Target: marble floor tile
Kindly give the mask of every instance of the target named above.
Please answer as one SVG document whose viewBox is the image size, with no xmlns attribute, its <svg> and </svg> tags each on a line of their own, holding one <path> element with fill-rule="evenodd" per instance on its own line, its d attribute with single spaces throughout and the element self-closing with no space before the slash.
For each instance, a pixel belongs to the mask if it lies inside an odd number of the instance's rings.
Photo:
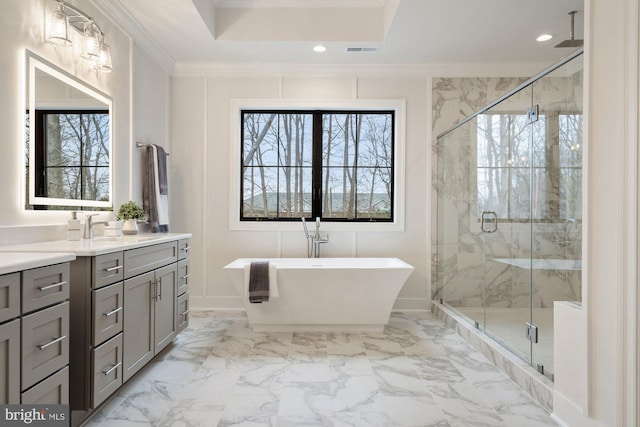
<svg viewBox="0 0 640 427">
<path fill-rule="evenodd" d="M 486 426 L 545 427 L 557 425 L 546 411 L 484 357 L 434 315 L 428 312 L 394 313 L 383 333 L 254 333 L 242 312 L 194 312 L 186 330 L 145 368 L 131 379 L 86 422 L 89 427 L 150 426 L 175 427 L 249 426 L 291 427 L 401 427 L 418 426 L 449 427 Z"/>
</svg>

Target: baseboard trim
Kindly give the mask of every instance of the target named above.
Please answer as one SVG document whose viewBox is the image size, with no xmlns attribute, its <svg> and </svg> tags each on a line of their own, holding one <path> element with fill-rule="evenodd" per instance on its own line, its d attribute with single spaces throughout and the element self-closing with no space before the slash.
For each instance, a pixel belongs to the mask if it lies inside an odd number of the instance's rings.
<svg viewBox="0 0 640 427">
<path fill-rule="evenodd" d="M 189 301 L 190 309 L 202 311 L 207 310 L 244 310 L 244 306 L 240 297 L 236 296 L 190 296 Z M 425 298 L 397 298 L 393 306 L 392 311 L 426 311 L 430 310 L 430 301 Z"/>
<path fill-rule="evenodd" d="M 208 296 L 189 296 L 189 303 L 190 309 L 199 311 L 210 310 L 245 310 L 240 297 L 236 296 L 214 296 L 216 297 Z"/>
<path fill-rule="evenodd" d="M 430 311 L 430 300 L 426 298 L 397 298 L 392 308 L 392 311 Z"/>
<path fill-rule="evenodd" d="M 588 418 L 578 406 L 560 393 L 556 391 L 553 397 L 553 410 L 552 417 L 560 426 L 565 427 L 579 426 L 582 427 L 604 427 L 604 426 L 592 418 Z"/>
</svg>

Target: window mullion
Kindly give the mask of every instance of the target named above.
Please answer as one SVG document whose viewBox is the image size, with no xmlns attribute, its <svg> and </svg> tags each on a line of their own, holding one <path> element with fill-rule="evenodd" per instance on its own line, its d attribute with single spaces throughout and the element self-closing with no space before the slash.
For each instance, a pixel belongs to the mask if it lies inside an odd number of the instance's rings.
<svg viewBox="0 0 640 427">
<path fill-rule="evenodd" d="M 312 218 L 322 217 L 322 189 L 323 155 L 323 116 L 322 112 L 316 111 L 313 114 L 312 169 Z"/>
</svg>

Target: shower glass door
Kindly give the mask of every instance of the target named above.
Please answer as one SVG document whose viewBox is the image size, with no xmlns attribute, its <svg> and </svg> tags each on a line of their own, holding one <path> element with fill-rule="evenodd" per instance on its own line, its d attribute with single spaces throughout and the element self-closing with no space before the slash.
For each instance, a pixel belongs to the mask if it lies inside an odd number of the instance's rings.
<svg viewBox="0 0 640 427">
<path fill-rule="evenodd" d="M 583 147 L 582 106 L 582 55 L 575 52 L 573 57 L 493 104 L 471 116 L 449 131 L 438 137 L 436 157 L 437 165 L 436 188 L 437 201 L 436 296 L 471 323 L 548 376 L 553 376 L 553 310 L 555 301 L 581 301 L 582 193 L 582 151 Z"/>
<path fill-rule="evenodd" d="M 531 252 L 533 260 L 531 270 L 533 289 L 531 323 L 537 328 L 537 342 L 532 345 L 532 365 L 548 375 L 553 374 L 553 353 L 554 301 L 581 301 L 581 240 L 582 170 L 582 58 L 577 58 L 560 67 L 533 83 L 533 103 L 538 106 L 538 119 L 531 125 L 535 155 L 533 174 L 533 228 L 534 244 Z"/>
<path fill-rule="evenodd" d="M 437 146 L 437 237 L 436 282 L 438 286 L 438 293 L 436 297 L 455 309 L 469 322 L 479 328 L 484 329 L 484 243 L 476 208 L 477 204 L 475 146 L 477 122 L 475 118 L 439 139 Z"/>
<path fill-rule="evenodd" d="M 475 210 L 482 231 L 484 252 L 484 329 L 486 333 L 509 348 L 526 361 L 531 362 L 531 342 L 525 336 L 526 323 L 530 322 L 531 300 L 531 258 L 532 206 L 531 202 L 532 168 L 540 163 L 532 143 L 531 109 L 532 87 L 528 86 L 479 115 L 476 131 L 477 135 L 476 171 L 477 181 L 477 206 Z"/>
</svg>

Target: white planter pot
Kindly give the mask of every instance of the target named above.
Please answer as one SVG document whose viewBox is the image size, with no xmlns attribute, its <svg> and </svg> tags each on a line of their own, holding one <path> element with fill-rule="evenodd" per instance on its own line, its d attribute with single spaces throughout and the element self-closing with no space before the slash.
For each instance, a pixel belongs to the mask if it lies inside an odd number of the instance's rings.
<svg viewBox="0 0 640 427">
<path fill-rule="evenodd" d="M 135 219 L 127 219 L 129 220 L 125 220 L 122 226 L 122 233 L 126 235 L 134 235 L 138 233 L 138 229 L 137 220 Z"/>
</svg>

